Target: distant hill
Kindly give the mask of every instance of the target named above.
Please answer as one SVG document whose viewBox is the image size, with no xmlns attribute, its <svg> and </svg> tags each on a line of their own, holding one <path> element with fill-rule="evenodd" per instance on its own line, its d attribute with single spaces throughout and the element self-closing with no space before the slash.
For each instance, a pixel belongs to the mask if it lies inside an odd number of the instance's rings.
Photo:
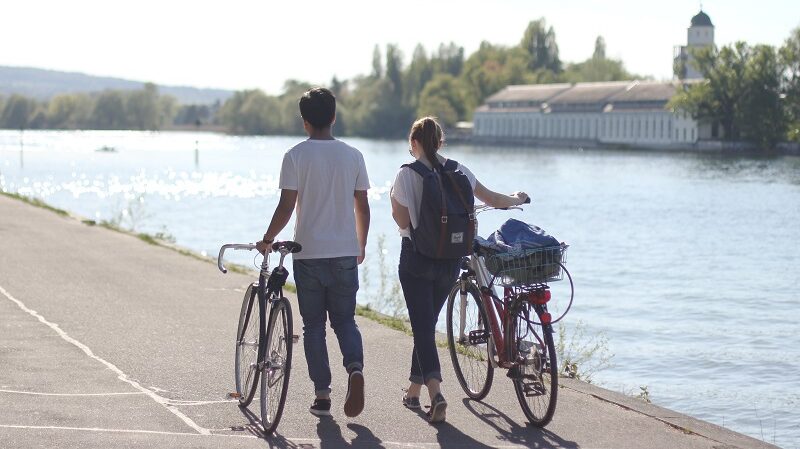
<svg viewBox="0 0 800 449">
<path fill-rule="evenodd" d="M 5 96 L 13 94 L 18 94 L 42 100 L 48 99 L 59 94 L 82 92 L 95 92 L 109 89 L 120 90 L 140 90 L 145 82 L 108 77 L 100 77 L 74 72 L 65 72 L 35 68 L 0 66 L 0 95 Z M 233 91 L 220 89 L 208 89 L 183 86 L 170 86 L 158 85 L 159 93 L 174 96 L 181 104 L 214 104 L 218 99 L 221 103 L 233 95 Z"/>
</svg>

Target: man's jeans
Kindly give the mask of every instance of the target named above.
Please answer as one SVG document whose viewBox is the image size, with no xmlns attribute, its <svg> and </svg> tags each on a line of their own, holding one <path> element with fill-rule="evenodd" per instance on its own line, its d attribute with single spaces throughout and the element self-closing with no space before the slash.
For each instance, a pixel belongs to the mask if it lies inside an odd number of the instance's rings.
<svg viewBox="0 0 800 449">
<path fill-rule="evenodd" d="M 359 287 L 357 261 L 356 257 L 293 260 L 294 278 L 296 282 L 299 307 L 304 326 L 304 348 L 310 377 L 314 384 L 315 391 L 318 395 L 330 393 L 331 375 L 326 342 L 326 320 L 330 317 L 331 326 L 336 334 L 343 357 L 343 364 L 348 372 L 354 369 L 363 369 L 363 350 L 361 334 L 355 322 L 356 293 Z"/>
</svg>

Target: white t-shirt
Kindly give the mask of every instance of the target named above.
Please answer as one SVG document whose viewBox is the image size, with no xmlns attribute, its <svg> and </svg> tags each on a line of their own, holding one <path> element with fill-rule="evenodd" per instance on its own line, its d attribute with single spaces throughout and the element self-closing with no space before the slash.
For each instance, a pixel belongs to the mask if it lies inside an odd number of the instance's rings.
<svg viewBox="0 0 800 449">
<path fill-rule="evenodd" d="M 419 220 L 419 212 L 422 196 L 423 183 L 422 178 L 419 174 L 409 167 L 401 167 L 396 176 L 391 191 L 391 196 L 400 204 L 408 208 L 412 227 L 417 228 Z M 466 167 L 459 163 L 457 169 L 465 174 L 474 191 L 477 181 L 473 173 Z M 410 228 L 398 229 L 401 236 L 410 238 Z M 423 158 L 419 160 L 430 168 L 429 162 Z M 440 158 L 442 165 L 446 159 Z"/>
<path fill-rule="evenodd" d="M 363 156 L 357 149 L 337 140 L 326 140 L 308 139 L 291 148 L 284 156 L 278 188 L 298 191 L 294 240 L 302 245 L 302 252 L 293 255 L 294 259 L 305 259 L 328 258 L 360 255 L 360 248 L 356 232 L 354 208 L 354 191 L 367 191 L 370 186 Z"/>
</svg>

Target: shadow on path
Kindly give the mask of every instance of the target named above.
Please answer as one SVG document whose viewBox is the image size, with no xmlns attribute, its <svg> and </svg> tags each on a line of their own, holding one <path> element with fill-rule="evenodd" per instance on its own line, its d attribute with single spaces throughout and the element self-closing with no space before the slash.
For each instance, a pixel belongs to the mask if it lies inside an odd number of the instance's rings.
<svg viewBox="0 0 800 449">
<path fill-rule="evenodd" d="M 319 449 L 358 448 L 383 448 L 382 441 L 378 438 L 367 428 L 361 425 L 352 423 L 347 424 L 347 427 L 357 435 L 350 443 L 342 435 L 341 427 L 332 417 L 322 417 L 319 421 L 316 427 L 318 436 L 320 440 Z"/>
<path fill-rule="evenodd" d="M 576 442 L 565 440 L 547 429 L 534 426 L 526 422 L 524 426 L 522 426 L 505 414 L 489 404 L 468 399 L 463 399 L 464 406 L 477 417 L 497 431 L 497 441 L 506 444 L 515 444 L 533 448 L 551 448 L 556 447 L 560 448 L 575 449 L 580 447 Z"/>
<path fill-rule="evenodd" d="M 277 433 L 270 435 L 265 435 L 262 429 L 261 419 L 246 407 L 239 407 L 240 410 L 250 423 L 242 429 L 241 429 L 265 441 L 269 448 L 282 449 L 302 449 L 305 445 L 293 443 Z"/>
</svg>

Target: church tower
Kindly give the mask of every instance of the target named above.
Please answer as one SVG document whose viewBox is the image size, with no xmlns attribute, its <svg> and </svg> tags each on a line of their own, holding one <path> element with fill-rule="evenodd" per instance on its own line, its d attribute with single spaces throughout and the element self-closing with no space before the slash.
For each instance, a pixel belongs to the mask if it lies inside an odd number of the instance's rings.
<svg viewBox="0 0 800 449">
<path fill-rule="evenodd" d="M 674 60 L 674 74 L 680 79 L 702 79 L 702 75 L 693 64 L 693 57 L 689 49 L 697 49 L 705 47 L 710 47 L 714 45 L 714 27 L 709 16 L 702 10 L 691 19 L 691 24 L 687 31 L 687 45 L 676 48 Z"/>
</svg>

